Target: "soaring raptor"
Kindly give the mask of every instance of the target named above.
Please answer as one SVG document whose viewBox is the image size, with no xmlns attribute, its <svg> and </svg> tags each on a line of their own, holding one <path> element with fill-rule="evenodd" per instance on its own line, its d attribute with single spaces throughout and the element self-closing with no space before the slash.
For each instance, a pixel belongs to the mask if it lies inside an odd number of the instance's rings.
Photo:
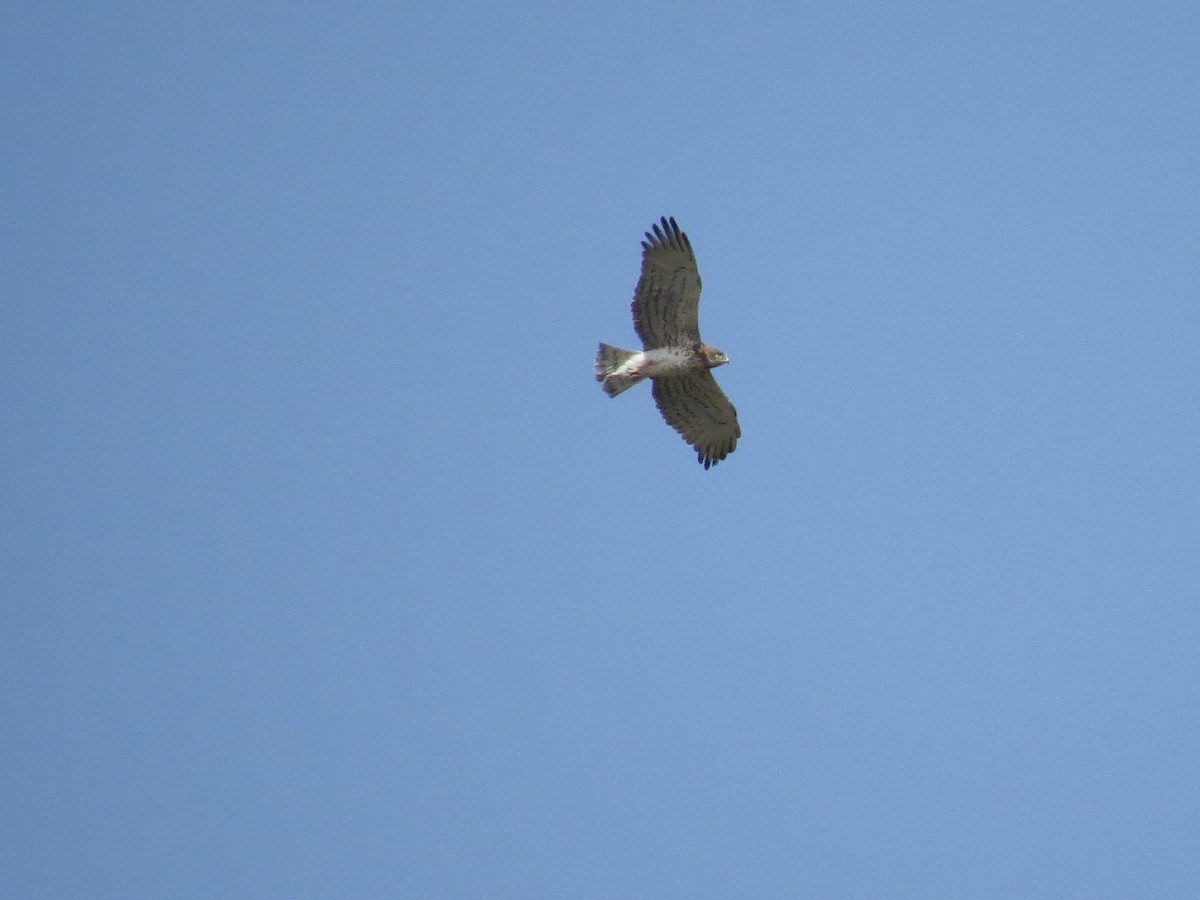
<svg viewBox="0 0 1200 900">
<path fill-rule="evenodd" d="M 631 351 L 600 343 L 594 370 L 606 393 L 614 397 L 646 378 L 652 379 L 652 395 L 664 419 L 693 447 L 706 470 L 733 452 L 741 433 L 734 407 L 718 385 L 710 370 L 730 362 L 725 353 L 701 341 L 697 314 L 702 284 L 690 240 L 673 219 L 663 217 L 645 236 L 641 274 L 632 303 L 634 327 L 643 344 L 643 351 Z"/>
</svg>

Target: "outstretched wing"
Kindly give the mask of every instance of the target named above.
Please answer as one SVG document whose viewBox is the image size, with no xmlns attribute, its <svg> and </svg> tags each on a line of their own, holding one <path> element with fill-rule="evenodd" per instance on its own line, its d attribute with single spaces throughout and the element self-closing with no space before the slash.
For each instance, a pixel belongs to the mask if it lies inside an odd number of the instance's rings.
<svg viewBox="0 0 1200 900">
<path fill-rule="evenodd" d="M 720 388 L 710 370 L 690 375 L 653 379 L 652 392 L 657 406 L 666 422 L 673 428 L 697 451 L 699 461 L 708 469 L 734 451 L 741 432 L 734 406 Z"/>
<path fill-rule="evenodd" d="M 688 345 L 699 340 L 698 307 L 701 290 L 701 282 L 694 254 L 688 238 L 679 228 L 674 219 L 664 217 L 642 243 L 644 250 L 641 275 L 631 304 L 635 329 L 645 349 Z"/>
</svg>

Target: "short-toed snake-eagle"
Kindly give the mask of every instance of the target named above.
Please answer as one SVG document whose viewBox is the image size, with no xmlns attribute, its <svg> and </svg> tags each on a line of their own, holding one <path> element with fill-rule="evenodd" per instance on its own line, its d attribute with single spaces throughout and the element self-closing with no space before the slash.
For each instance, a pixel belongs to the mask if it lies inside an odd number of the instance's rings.
<svg viewBox="0 0 1200 900">
<path fill-rule="evenodd" d="M 645 235 L 641 275 L 631 304 L 635 329 L 643 344 L 643 351 L 631 351 L 600 343 L 594 371 L 605 392 L 614 397 L 646 378 L 652 379 L 652 395 L 664 419 L 697 451 L 699 460 L 706 470 L 733 452 L 741 433 L 735 408 L 718 385 L 710 370 L 730 362 L 725 353 L 701 341 L 697 314 L 702 284 L 690 240 L 674 220 L 665 218 Z"/>
</svg>

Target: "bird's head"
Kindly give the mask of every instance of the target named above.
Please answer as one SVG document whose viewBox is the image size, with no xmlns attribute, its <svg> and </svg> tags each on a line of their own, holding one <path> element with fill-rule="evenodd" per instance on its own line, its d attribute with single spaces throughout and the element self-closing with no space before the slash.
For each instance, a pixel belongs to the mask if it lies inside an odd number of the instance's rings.
<svg viewBox="0 0 1200 900">
<path fill-rule="evenodd" d="M 713 368 L 726 364 L 730 361 L 728 356 L 722 351 L 716 348 L 706 344 L 702 344 L 700 348 L 700 352 L 708 369 Z"/>
</svg>

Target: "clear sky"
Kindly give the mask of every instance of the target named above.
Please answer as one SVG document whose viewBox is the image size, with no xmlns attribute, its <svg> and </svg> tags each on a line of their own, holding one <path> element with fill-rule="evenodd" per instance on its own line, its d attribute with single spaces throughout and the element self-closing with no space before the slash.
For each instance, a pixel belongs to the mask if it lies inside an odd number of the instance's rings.
<svg viewBox="0 0 1200 900">
<path fill-rule="evenodd" d="M 0 17 L 0 356 L 3 372 L 0 651 L 0 828 L 5 896 L 17 897 L 785 898 L 1197 898 L 1200 889 L 1200 9 L 1194 2 L 384 3 L 7 3 Z M 735 454 L 708 473 L 658 415 L 644 386 L 610 401 L 591 377 L 597 341 L 636 346 L 629 311 L 644 229 L 671 214 L 692 237 L 704 280 L 703 335 L 733 357 L 718 378 L 739 409 L 744 435 Z"/>
</svg>

